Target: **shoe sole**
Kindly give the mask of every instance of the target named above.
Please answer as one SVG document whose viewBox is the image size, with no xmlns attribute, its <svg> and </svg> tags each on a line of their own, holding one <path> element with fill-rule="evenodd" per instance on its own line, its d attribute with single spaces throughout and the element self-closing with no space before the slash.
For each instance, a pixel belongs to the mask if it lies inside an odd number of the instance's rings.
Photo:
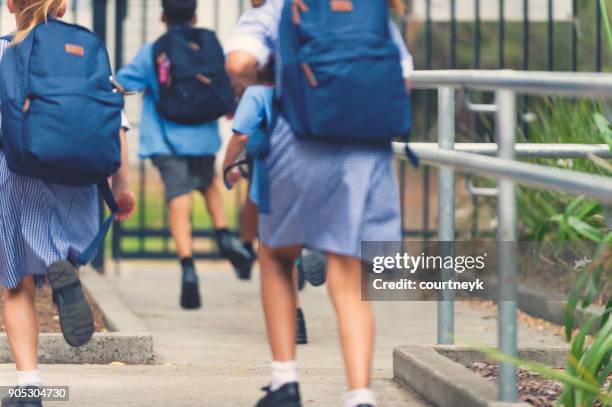
<svg viewBox="0 0 612 407">
<path fill-rule="evenodd" d="M 185 309 L 197 309 L 201 308 L 201 299 L 199 291 L 199 283 L 186 283 L 182 285 L 181 297 L 180 302 L 181 307 Z"/>
<path fill-rule="evenodd" d="M 251 278 L 251 270 L 250 268 L 247 270 L 243 270 L 235 269 L 235 273 L 237 278 L 242 281 L 249 281 Z"/>
<path fill-rule="evenodd" d="M 77 269 L 70 263 L 66 261 L 62 261 L 53 264 L 49 267 L 48 278 L 54 297 L 58 296 L 66 298 L 65 294 L 68 290 L 72 290 L 69 296 L 71 299 L 71 303 L 57 303 L 60 327 L 63 335 L 67 343 L 73 347 L 78 347 L 87 344 L 93 335 L 94 331 L 94 326 L 93 315 L 89 305 L 86 300 L 77 273 Z"/>
<path fill-rule="evenodd" d="M 223 257 L 227 259 L 232 265 L 235 269 L 242 270 L 252 267 L 253 262 L 254 264 L 255 258 L 253 257 L 247 257 L 243 256 L 235 252 L 231 252 L 233 253 L 226 254 Z"/>
<path fill-rule="evenodd" d="M 309 282 L 312 286 L 317 287 L 323 285 L 326 281 L 326 272 L 325 268 L 320 265 L 318 260 L 310 262 L 304 262 L 303 259 L 300 263 L 300 270 L 303 274 L 305 280 Z"/>
</svg>

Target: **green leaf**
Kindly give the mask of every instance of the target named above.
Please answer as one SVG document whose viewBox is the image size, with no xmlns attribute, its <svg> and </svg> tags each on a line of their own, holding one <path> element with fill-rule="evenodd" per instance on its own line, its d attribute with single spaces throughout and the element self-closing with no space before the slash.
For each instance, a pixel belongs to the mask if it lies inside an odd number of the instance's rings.
<svg viewBox="0 0 612 407">
<path fill-rule="evenodd" d="M 601 318 L 600 326 L 604 326 L 607 322 L 609 319 L 612 312 L 612 299 L 609 299 L 603 312 Z"/>
<path fill-rule="evenodd" d="M 575 320 L 575 314 L 577 306 L 580 300 L 580 297 L 585 284 L 589 274 L 582 272 L 578 277 L 572 287 L 569 294 L 568 299 L 565 306 L 565 328 L 566 340 L 571 342 Z"/>
<path fill-rule="evenodd" d="M 582 308 L 586 308 L 591 305 L 598 294 L 599 294 L 601 277 L 603 272 L 603 267 L 597 267 L 590 274 L 589 279 L 588 279 L 584 296 L 582 303 Z"/>
<path fill-rule="evenodd" d="M 584 237 L 592 241 L 597 242 L 601 242 L 605 239 L 603 233 L 596 228 L 581 220 L 572 216 L 567 219 L 569 226 L 579 234 Z"/>
</svg>

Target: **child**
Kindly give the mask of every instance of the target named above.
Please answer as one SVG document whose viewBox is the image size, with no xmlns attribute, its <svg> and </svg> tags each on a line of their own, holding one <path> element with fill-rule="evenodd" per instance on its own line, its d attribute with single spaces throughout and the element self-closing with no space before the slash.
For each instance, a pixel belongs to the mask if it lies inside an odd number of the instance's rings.
<svg viewBox="0 0 612 407">
<path fill-rule="evenodd" d="M 229 142 L 223 165 L 224 173 L 227 172 L 226 182 L 232 185 L 238 182 L 242 175 L 240 169 L 235 166 L 236 160 L 246 148 L 249 163 L 249 191 L 242 215 L 242 226 L 241 231 L 247 240 L 252 242 L 257 236 L 257 230 L 252 223 L 257 221 L 257 203 L 261 203 L 261 188 L 262 176 L 259 172 L 263 171 L 260 159 L 253 160 L 254 150 L 258 150 L 257 143 L 263 142 L 263 135 L 273 122 L 273 97 L 274 91 L 272 82 L 262 86 L 249 86 L 242 96 L 233 118 L 233 135 Z M 295 279 L 296 305 L 296 343 L 301 345 L 308 344 L 308 339 L 306 323 L 303 311 L 299 304 L 299 300 L 297 279 Z M 271 63 L 269 70 L 274 71 Z"/>
<path fill-rule="evenodd" d="M 72 251 L 82 252 L 93 239 L 98 230 L 98 195 L 96 187 L 71 187 L 48 183 L 41 180 L 12 173 L 8 168 L 5 154 L 0 145 L 0 283 L 3 287 L 4 315 L 6 331 L 17 370 L 18 385 L 22 387 L 41 386 L 43 381 L 37 368 L 38 336 L 38 323 L 34 303 L 37 287 L 41 286 L 47 278 L 53 279 L 56 272 L 66 273 L 75 283 L 53 292 L 62 317 L 61 307 L 70 307 L 74 315 L 79 315 L 79 320 L 60 320 L 62 331 L 69 343 L 73 342 L 72 334 L 84 327 L 93 326 L 93 320 L 76 275 L 76 269 L 66 262 Z M 8 10 L 15 16 L 17 31 L 12 44 L 5 40 L 0 40 L 0 59 L 9 46 L 17 46 L 37 24 L 50 17 L 61 18 L 65 12 L 67 5 L 65 0 L 8 0 Z M 122 129 L 121 134 L 122 160 L 120 169 L 112 178 L 112 191 L 119 206 L 116 220 L 123 220 L 132 213 L 134 206 L 134 196 L 129 184 L 129 171 L 125 135 Z M 2 400 L 2 406 L 42 406 L 39 397 L 26 401 L 7 397 Z M 86 338 L 76 338 L 85 341 L 92 337 L 89 331 Z"/>
<path fill-rule="evenodd" d="M 235 268 L 241 269 L 253 262 L 254 257 L 228 229 L 223 204 L 214 170 L 215 156 L 221 145 L 218 124 L 216 120 L 201 124 L 183 124 L 167 119 L 160 111 L 158 104 L 160 100 L 160 84 L 158 78 L 158 70 L 164 70 L 164 65 L 156 66 L 154 55 L 154 43 L 149 43 L 140 50 L 132 62 L 119 71 L 116 81 L 129 90 L 144 92 L 144 101 L 140 126 L 140 157 L 150 159 L 160 172 L 165 188 L 165 196 L 169 209 L 170 227 L 182 269 L 182 284 L 180 304 L 184 309 L 197 309 L 201 304 L 198 282 L 193 257 L 191 216 L 192 204 L 192 191 L 197 190 L 203 195 L 212 218 L 216 238 L 222 256 L 231 260 Z M 166 24 L 168 31 L 182 27 L 193 27 L 196 22 L 197 0 L 162 0 L 163 11 L 162 21 Z"/>
<path fill-rule="evenodd" d="M 270 200 L 270 214 L 260 214 L 260 245 L 259 256 L 262 273 L 262 299 L 273 360 L 271 365 L 272 379 L 264 397 L 258 402 L 257 407 L 288 406 L 297 407 L 301 405 L 295 344 L 295 297 L 291 269 L 303 246 L 327 253 L 327 284 L 337 315 L 349 389 L 345 397 L 345 407 L 374 407 L 377 401 L 369 388 L 374 338 L 374 323 L 370 304 L 361 300 L 361 280 L 360 245 L 362 241 L 401 241 L 399 196 L 390 147 L 376 148 L 346 144 L 338 145 L 297 139 L 285 118 L 280 116 L 270 139 L 270 150 L 264 160 L 269 174 Z M 273 53 L 277 62 L 277 85 L 280 81 L 279 24 L 285 0 L 268 0 L 242 16 L 226 44 L 227 68 L 234 79 L 245 85 L 256 83 L 261 69 Z M 400 51 L 406 78 L 411 66 L 411 60 L 397 28 L 391 24 L 391 32 Z M 305 9 L 303 2 L 295 2 L 297 9 Z M 402 3 L 393 1 L 395 7 Z"/>
</svg>

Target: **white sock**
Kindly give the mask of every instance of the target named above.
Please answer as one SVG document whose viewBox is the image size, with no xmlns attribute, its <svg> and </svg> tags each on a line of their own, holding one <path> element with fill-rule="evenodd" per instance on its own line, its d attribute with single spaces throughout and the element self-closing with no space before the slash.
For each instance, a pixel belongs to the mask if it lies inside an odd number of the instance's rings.
<svg viewBox="0 0 612 407">
<path fill-rule="evenodd" d="M 43 381 L 39 370 L 21 371 L 17 371 L 17 376 L 18 386 L 22 387 L 31 386 L 43 386 Z"/>
<path fill-rule="evenodd" d="M 362 404 L 369 404 L 375 407 L 376 403 L 376 399 L 374 395 L 373 391 L 368 388 L 361 388 L 348 391 L 345 395 L 344 402 L 344 407 L 356 407 Z"/>
<path fill-rule="evenodd" d="M 298 380 L 298 365 L 296 361 L 291 361 L 283 362 L 273 361 L 271 364 L 272 381 L 270 387 L 271 391 L 276 391 L 284 385 L 288 383 L 297 382 Z"/>
</svg>

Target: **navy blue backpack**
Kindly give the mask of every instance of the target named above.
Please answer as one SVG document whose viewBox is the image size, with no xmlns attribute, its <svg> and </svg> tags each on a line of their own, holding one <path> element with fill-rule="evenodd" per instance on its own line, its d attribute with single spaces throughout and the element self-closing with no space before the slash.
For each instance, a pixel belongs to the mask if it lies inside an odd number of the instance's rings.
<svg viewBox="0 0 612 407">
<path fill-rule="evenodd" d="M 102 195 L 113 212 L 118 211 L 106 178 L 114 174 L 120 165 L 121 158 L 119 133 L 121 126 L 121 113 L 124 103 L 123 95 L 113 88 L 111 67 L 106 49 L 101 39 L 86 28 L 51 19 L 35 27 L 22 42 L 7 48 L 0 62 L 0 81 L 1 143 L 10 171 L 21 175 L 38 178 L 47 182 L 73 186 L 82 186 L 98 184 Z M 75 262 L 81 264 L 88 263 L 113 221 L 109 218 L 96 240 Z"/>
<path fill-rule="evenodd" d="M 190 125 L 207 123 L 216 120 L 234 110 L 234 102 L 235 96 L 225 69 L 225 59 L 223 51 L 215 33 L 209 30 L 185 26 L 175 26 L 155 42 L 153 52 L 160 92 L 160 98 L 157 104 L 157 108 L 166 119 L 179 123 Z"/>
<path fill-rule="evenodd" d="M 408 136 L 412 127 L 412 115 L 410 98 L 403 80 L 399 50 L 391 37 L 389 26 L 389 9 L 387 0 L 286 0 L 282 14 L 279 33 L 282 68 L 282 82 L 280 99 L 283 116 L 287 119 L 298 137 L 304 139 L 345 143 L 357 143 L 388 144 L 395 138 Z"/>
</svg>

